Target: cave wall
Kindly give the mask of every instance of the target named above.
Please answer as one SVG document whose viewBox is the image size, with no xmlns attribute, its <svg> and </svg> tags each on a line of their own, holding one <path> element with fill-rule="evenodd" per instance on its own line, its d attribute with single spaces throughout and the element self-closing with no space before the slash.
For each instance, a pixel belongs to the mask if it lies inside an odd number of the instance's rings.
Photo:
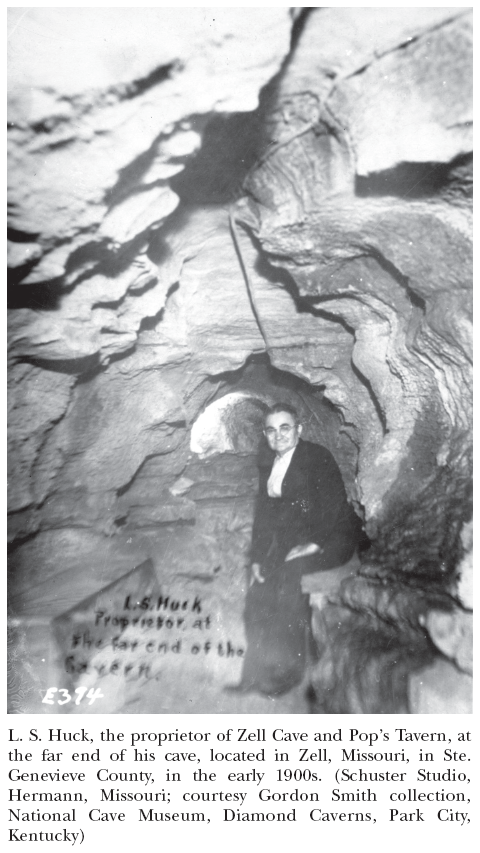
<svg viewBox="0 0 480 853">
<path fill-rule="evenodd" d="M 194 591 L 211 582 L 221 638 L 242 645 L 241 609 L 255 485 L 255 424 L 226 451 L 214 445 L 207 459 L 192 451 L 190 432 L 204 410 L 229 393 L 244 394 L 249 406 L 231 409 L 232 424 L 280 398 L 298 405 L 309 436 L 333 451 L 371 543 L 358 576 L 315 614 L 315 632 L 322 654 L 315 679 L 317 711 L 351 712 L 464 710 L 469 703 L 471 610 L 469 549 L 471 422 L 471 234 L 471 9 L 460 8 L 328 8 L 272 9 L 190 11 L 185 27 L 173 9 L 39 9 L 11 10 L 9 121 L 9 409 L 10 522 L 12 615 L 28 634 L 33 613 L 48 621 L 150 556 L 159 577 L 177 585 L 187 565 Z M 218 705 L 218 683 L 237 675 L 208 665 L 198 683 L 210 685 L 202 712 Z M 180 691 L 164 711 L 185 707 L 188 698 Z M 388 687 L 379 692 L 379 671 Z"/>
</svg>

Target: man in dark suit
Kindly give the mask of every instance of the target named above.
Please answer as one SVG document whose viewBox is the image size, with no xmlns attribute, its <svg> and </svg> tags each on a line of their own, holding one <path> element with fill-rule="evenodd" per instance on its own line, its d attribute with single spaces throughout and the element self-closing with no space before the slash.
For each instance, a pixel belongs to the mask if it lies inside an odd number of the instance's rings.
<svg viewBox="0 0 480 853">
<path fill-rule="evenodd" d="M 345 564 L 354 552 L 359 530 L 358 520 L 348 502 L 341 474 L 331 453 L 324 447 L 301 439 L 302 430 L 295 409 L 288 404 L 276 404 L 267 412 L 264 431 L 270 452 L 260 461 L 259 490 L 253 528 L 251 555 L 251 583 L 247 595 L 244 615 L 247 643 L 241 682 L 235 689 L 245 692 L 254 690 L 271 695 L 280 695 L 302 680 L 305 668 L 307 641 L 311 615 L 308 598 L 301 590 L 302 575 Z"/>
</svg>

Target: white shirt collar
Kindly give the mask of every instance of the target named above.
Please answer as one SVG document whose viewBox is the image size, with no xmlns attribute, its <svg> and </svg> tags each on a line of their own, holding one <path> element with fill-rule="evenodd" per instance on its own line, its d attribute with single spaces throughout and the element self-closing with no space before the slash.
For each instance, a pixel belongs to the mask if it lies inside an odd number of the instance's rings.
<svg viewBox="0 0 480 853">
<path fill-rule="evenodd" d="M 281 456 L 276 455 L 273 464 L 272 469 L 267 484 L 267 492 L 270 497 L 281 497 L 282 493 L 282 484 L 287 470 L 289 466 L 296 447 L 296 446 Z"/>
<path fill-rule="evenodd" d="M 282 456 L 276 455 L 274 462 L 274 464 L 279 463 L 289 464 L 294 453 L 296 449 L 297 445 L 296 445 L 284 454 Z"/>
</svg>

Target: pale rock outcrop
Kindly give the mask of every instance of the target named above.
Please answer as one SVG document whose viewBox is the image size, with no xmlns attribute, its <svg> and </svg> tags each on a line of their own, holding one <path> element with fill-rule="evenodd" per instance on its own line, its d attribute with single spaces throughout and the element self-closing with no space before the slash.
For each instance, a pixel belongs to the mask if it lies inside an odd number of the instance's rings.
<svg viewBox="0 0 480 853">
<path fill-rule="evenodd" d="M 24 363 L 15 365 L 10 372 L 9 417 L 17 426 L 12 433 L 8 459 L 13 468 L 9 474 L 10 498 L 9 510 L 14 513 L 36 501 L 41 502 L 47 492 L 49 483 L 55 476 L 57 466 L 53 465 L 44 474 L 40 481 L 36 481 L 33 470 L 38 463 L 38 457 L 49 433 L 65 414 L 75 380 L 73 376 L 43 370 L 38 367 Z"/>
<path fill-rule="evenodd" d="M 291 25 L 288 10 L 254 9 L 247 16 L 239 9 L 191 10 L 179 29 L 176 9 L 114 9 L 11 9 L 10 65 L 11 219 L 14 241 L 17 234 L 30 235 L 38 250 L 14 251 L 13 263 L 36 263 L 23 280 L 27 285 L 69 274 L 68 281 L 77 280 L 84 270 L 81 260 L 87 245 L 91 259 L 96 245 L 114 256 L 117 249 L 158 225 L 172 212 L 179 200 L 165 182 L 199 146 L 200 138 L 192 125 L 208 113 L 255 109 L 260 88 L 276 73 L 288 51 Z M 269 39 L 262 38 L 266 27 Z"/>
</svg>

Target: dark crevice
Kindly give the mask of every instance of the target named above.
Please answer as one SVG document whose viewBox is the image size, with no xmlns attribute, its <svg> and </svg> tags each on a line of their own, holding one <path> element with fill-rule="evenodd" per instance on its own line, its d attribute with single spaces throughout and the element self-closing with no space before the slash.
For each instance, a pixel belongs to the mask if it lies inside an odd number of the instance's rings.
<svg viewBox="0 0 480 853">
<path fill-rule="evenodd" d="M 279 71 L 260 91 L 257 110 L 246 113 L 216 114 L 206 123 L 205 116 L 189 116 L 190 127 L 202 135 L 202 144 L 198 153 L 189 159 L 184 170 L 170 180 L 170 185 L 184 203 L 193 205 L 222 204 L 234 201 L 245 194 L 244 184 L 250 172 L 277 141 L 272 140 L 269 117 L 277 105 L 277 95 L 280 83 L 287 69 L 304 27 L 313 8 L 307 6 L 296 16 L 292 27 L 291 50 L 285 58 Z"/>
<path fill-rule="evenodd" d="M 145 230 L 138 234 L 131 240 L 118 247 L 118 249 L 112 250 L 111 243 L 104 257 L 103 262 L 95 269 L 95 274 L 99 274 L 104 275 L 109 278 L 114 278 L 128 269 L 134 259 L 143 251 L 149 236 L 149 232 L 152 226 L 148 226 Z"/>
<path fill-rule="evenodd" d="M 12 541 L 7 543 L 7 555 L 10 556 L 14 554 L 16 550 L 35 539 L 39 532 L 38 530 L 31 533 L 26 534 L 18 536 Z M 24 512 L 24 509 L 19 511 L 15 511 L 8 513 L 9 517 L 13 518 L 20 513 Z M 9 574 L 13 575 L 13 572 L 9 572 Z"/>
<path fill-rule="evenodd" d="M 12 242 L 19 243 L 30 243 L 34 242 L 38 239 L 39 235 L 38 233 L 29 233 L 18 230 L 14 228 L 8 227 L 7 230 L 7 239 Z"/>
<path fill-rule="evenodd" d="M 293 393 L 299 396 L 303 394 L 318 400 L 320 394 L 323 401 L 324 385 L 313 386 L 308 381 L 286 371 L 277 368 L 272 365 L 268 353 L 260 353 L 249 356 L 242 367 L 232 371 L 228 371 L 208 377 L 208 383 L 221 385 L 209 402 L 218 399 L 235 390 L 240 390 L 249 387 L 249 380 L 260 370 L 265 371 L 265 380 L 270 390 L 274 392 L 280 389 Z M 331 405 L 336 411 L 336 407 L 332 403 Z"/>
<path fill-rule="evenodd" d="M 141 184 L 141 175 L 148 167 L 153 158 L 149 155 L 142 155 L 135 162 L 124 169 L 123 172 L 129 174 L 123 176 L 115 186 L 105 197 L 105 202 L 108 208 L 107 214 L 118 205 L 132 197 L 139 196 L 148 192 L 154 187 L 163 187 L 168 189 L 169 185 L 168 181 L 163 179 L 159 179 L 148 184 Z M 145 163 L 142 167 L 138 161 Z"/>
<path fill-rule="evenodd" d="M 426 303 L 424 299 L 411 288 L 407 286 L 406 289 L 413 306 L 421 311 L 422 314 L 425 314 L 426 308 Z"/>
<path fill-rule="evenodd" d="M 170 214 L 160 229 L 152 231 L 149 240 L 149 245 L 147 251 L 147 255 L 155 264 L 160 264 L 172 255 L 172 249 L 168 242 L 168 238 L 173 237 L 178 234 L 187 229 L 192 217 L 198 211 L 207 211 L 213 207 L 209 204 L 189 205 L 181 200 L 176 209 Z"/>
<path fill-rule="evenodd" d="M 129 288 L 123 295 L 116 300 L 110 301 L 100 301 L 93 304 L 92 309 L 106 308 L 109 309 L 114 310 L 121 306 L 127 298 L 134 296 L 137 297 L 142 295 L 151 290 L 156 286 L 158 282 L 156 276 L 140 287 L 136 287 L 133 289 Z"/>
<path fill-rule="evenodd" d="M 138 330 L 138 334 L 144 331 L 153 331 L 156 327 L 163 319 L 165 311 L 165 307 L 162 307 L 155 315 L 143 318 L 141 322 Z"/>
<path fill-rule="evenodd" d="M 134 341 L 126 350 L 120 351 L 115 352 L 108 357 L 108 363 L 109 365 L 122 360 L 130 356 L 135 352 L 137 344 Z"/>
<path fill-rule="evenodd" d="M 156 68 L 151 73 L 144 77 L 134 81 L 128 85 L 123 99 L 130 99 L 138 96 L 144 93 L 150 89 L 164 82 L 172 77 L 174 71 L 181 70 L 180 63 L 170 63 L 170 64 Z"/>
<path fill-rule="evenodd" d="M 43 359 L 40 357 L 26 357 L 21 359 L 21 363 L 26 363 L 53 372 L 74 375 L 82 374 L 90 376 L 97 371 L 100 356 L 96 353 L 88 356 L 70 359 Z"/>
<path fill-rule="evenodd" d="M 111 258 L 112 253 L 109 247 L 109 241 L 105 239 L 102 241 L 92 241 L 84 244 L 73 251 L 69 256 L 65 265 L 66 275 L 73 273 L 85 263 L 90 265 L 94 264 L 101 268 L 102 264 L 108 264 Z M 97 270 L 90 267 L 88 271 L 76 280 L 76 284 L 84 278 L 91 277 Z"/>
<path fill-rule="evenodd" d="M 59 295 L 70 292 L 79 284 L 97 275 L 101 275 L 108 279 L 114 279 L 127 270 L 135 259 L 143 252 L 148 234 L 147 230 L 135 236 L 131 241 L 114 248 L 111 242 L 107 238 L 101 242 L 91 242 L 76 249 L 69 257 L 65 266 L 65 278 L 74 275 L 76 269 L 88 264 L 88 269 L 78 275 L 70 286 L 60 286 L 62 279 L 58 279 Z M 52 283 L 47 281 L 47 285 Z"/>
<path fill-rule="evenodd" d="M 135 98 L 171 78 L 174 72 L 181 69 L 180 63 L 174 62 L 154 69 L 151 73 L 144 77 L 127 83 L 109 87 L 100 93 L 96 101 L 89 100 L 86 104 L 82 97 L 72 97 L 70 101 L 80 113 L 90 112 L 94 107 L 99 107 L 113 97 L 117 98 L 119 102 Z M 45 121 L 38 122 L 31 125 L 31 129 L 37 133 L 49 133 L 55 130 L 59 125 L 64 123 L 63 119 L 53 117 Z M 67 144 L 71 139 L 54 143 L 55 147 L 62 144 Z M 15 127 L 15 123 L 11 122 L 10 126 Z"/>
<path fill-rule="evenodd" d="M 344 328 L 349 334 L 354 335 L 354 330 L 343 317 L 338 316 L 327 309 L 318 307 L 319 302 L 327 303 L 333 299 L 341 298 L 341 294 L 321 296 L 304 296 L 300 295 L 295 279 L 284 267 L 272 265 L 262 250 L 259 243 L 254 234 L 250 234 L 252 241 L 256 244 L 259 254 L 254 268 L 262 278 L 280 286 L 289 293 L 295 303 L 296 309 L 299 314 L 305 313 L 325 319 Z M 345 294 L 343 298 L 352 298 L 350 294 Z"/>
<path fill-rule="evenodd" d="M 215 576 L 213 575 L 194 573 L 183 572 L 179 572 L 177 575 L 178 578 L 185 578 L 189 580 L 196 581 L 203 583 L 213 583 L 215 580 Z M 218 567 L 213 571 L 217 573 L 221 569 Z"/>
<path fill-rule="evenodd" d="M 117 489 L 116 493 L 116 497 L 119 498 L 126 494 L 146 464 L 150 459 L 155 458 L 158 454 L 151 454 L 145 457 L 145 458 L 139 467 L 134 473 L 130 480 L 122 486 Z"/>
<path fill-rule="evenodd" d="M 30 298 L 28 294 L 21 294 L 21 289 L 32 287 L 32 285 L 22 285 L 21 283 L 34 269 L 38 262 L 37 258 L 15 267 L 7 267 L 7 307 L 16 308 L 30 307 Z"/>
<path fill-rule="evenodd" d="M 427 162 L 417 163 L 405 162 L 389 170 L 364 176 L 356 176 L 355 183 L 355 192 L 358 197 L 373 197 L 392 196 L 400 198 L 419 199 L 439 196 L 453 184 L 460 183 L 462 176 L 467 190 L 471 191 L 470 170 L 472 162 L 472 154 L 459 156 L 449 163 Z"/>
<path fill-rule="evenodd" d="M 196 523 L 196 519 L 186 519 L 182 518 L 171 521 L 157 521 L 154 523 L 146 524 L 143 526 L 126 524 L 128 525 L 124 528 L 125 532 L 133 531 L 138 532 L 138 530 L 145 531 L 152 531 L 154 534 L 158 529 L 167 531 L 165 532 L 173 531 L 179 528 L 188 527 L 194 527 Z"/>
<path fill-rule="evenodd" d="M 185 204 L 222 204 L 239 198 L 242 193 L 243 182 L 248 172 L 257 160 L 263 132 L 263 119 L 258 109 L 254 112 L 214 115 L 205 126 L 205 117 L 192 116 L 189 121 L 193 130 L 202 133 L 202 145 L 198 153 L 189 159 L 184 170 L 170 179 L 170 186 Z"/>
<path fill-rule="evenodd" d="M 35 264 L 31 264 L 9 272 L 7 286 L 7 308 L 12 310 L 21 309 L 29 309 L 35 311 L 53 311 L 58 308 L 60 298 L 66 291 L 61 279 L 57 278 L 46 282 L 27 285 L 23 285 L 18 282 L 27 275 L 30 270 L 34 268 Z"/>
<path fill-rule="evenodd" d="M 116 490 L 116 497 L 120 498 L 128 492 L 148 462 L 152 459 L 166 455 L 162 453 L 152 453 L 145 457 L 128 482 L 127 482 Z M 177 428 L 185 428 L 186 424 L 184 421 L 175 423 Z"/>
<path fill-rule="evenodd" d="M 291 58 L 297 46 L 308 19 L 312 13 L 314 8 L 318 9 L 322 7 L 298 7 L 289 11 L 293 19 L 293 21 L 291 32 L 290 49 L 289 59 Z"/>
<path fill-rule="evenodd" d="M 292 275 L 285 268 L 271 264 L 267 256 L 262 249 L 259 241 L 253 233 L 249 232 L 250 237 L 257 250 L 258 254 L 254 267 L 259 276 L 287 291 L 291 297 L 296 301 L 298 312 L 309 311 L 308 306 L 304 306 L 298 292 L 298 288 Z"/>
<path fill-rule="evenodd" d="M 142 179 L 158 155 L 162 140 L 166 141 L 175 134 L 175 130 L 167 135 L 162 133 L 154 140 L 149 149 L 141 154 L 125 167 L 119 171 L 119 177 L 116 184 L 105 196 L 105 202 L 110 209 L 126 199 L 131 194 L 149 190 L 154 186 L 171 186 L 173 190 L 174 176 L 168 179 L 159 179 L 147 184 L 142 184 Z M 208 119 L 202 115 L 193 115 L 182 120 L 182 127 L 189 126 L 197 133 L 202 134 Z M 185 165 L 189 167 L 192 160 L 191 154 L 183 156 L 168 156 L 165 161 L 170 164 Z"/>
<path fill-rule="evenodd" d="M 37 146 L 37 154 L 41 151 L 47 153 L 72 145 L 77 141 L 74 135 L 68 135 L 67 137 L 58 139 L 48 140 L 41 146 Z M 46 126 L 47 125 L 42 125 L 42 132 L 49 132 L 45 130 Z M 36 126 L 31 129 L 38 133 L 38 129 Z"/>
<path fill-rule="evenodd" d="M 433 24 L 424 30 L 414 35 L 386 50 L 375 52 L 366 64 L 354 70 L 351 74 L 347 75 L 347 78 L 355 77 L 363 73 L 374 63 L 386 56 L 394 53 L 398 51 L 403 51 L 423 39 L 427 39 L 433 33 L 443 28 L 448 26 L 458 18 L 471 13 L 470 10 L 466 12 L 461 12 L 435 24 Z"/>
<path fill-rule="evenodd" d="M 177 61 L 166 65 L 160 66 L 144 77 L 136 80 L 111 86 L 97 93 L 95 99 L 82 95 L 70 97 L 70 102 L 75 109 L 78 115 L 86 114 L 103 107 L 109 107 L 114 100 L 120 103 L 143 94 L 150 89 L 170 79 L 177 70 L 181 70 L 181 63 Z"/>
<path fill-rule="evenodd" d="M 166 239 L 167 233 L 172 233 L 172 225 L 171 220 L 179 221 L 178 217 L 179 207 L 177 207 L 176 211 L 171 214 L 161 229 L 152 231 L 148 247 L 146 253 L 147 257 L 155 264 L 160 265 L 166 261 L 172 254 L 172 250 Z"/>
<path fill-rule="evenodd" d="M 138 331 L 138 335 L 143 331 L 153 331 L 163 319 L 169 298 L 179 289 L 179 283 L 175 282 L 168 290 L 165 299 L 165 305 L 153 316 L 144 317 L 141 322 Z"/>
<path fill-rule="evenodd" d="M 166 420 L 165 423 L 169 428 L 180 429 L 184 430 L 187 426 L 185 419 L 180 419 L 176 420 Z M 149 429 L 157 429 L 157 426 L 153 426 Z M 163 423 L 160 427 L 163 428 Z"/>
<path fill-rule="evenodd" d="M 244 373 L 257 366 L 261 365 L 265 366 L 268 370 L 276 370 L 272 366 L 269 357 L 266 353 L 249 355 L 242 366 L 234 370 L 222 372 L 217 374 L 213 374 L 207 377 L 207 382 L 213 384 L 224 383 L 227 385 L 233 385 L 241 379 Z M 223 397 L 223 394 L 218 395 Z"/>
<path fill-rule="evenodd" d="M 367 389 L 383 431 L 384 437 L 388 431 L 386 419 L 385 415 L 373 390 L 370 382 L 360 371 L 352 360 L 351 365 L 352 371 L 357 378 L 366 389 Z"/>
<path fill-rule="evenodd" d="M 310 306 L 310 313 L 316 316 L 320 317 L 340 326 L 353 337 L 355 334 L 355 329 L 342 317 L 333 313 L 326 308 L 318 308 L 315 306 Z M 352 298 L 345 294 L 345 299 Z M 325 299 L 325 304 L 328 304 L 329 299 Z"/>
<path fill-rule="evenodd" d="M 401 273 L 393 263 L 386 258 L 383 254 L 373 247 L 370 247 L 369 253 L 383 270 L 395 281 L 404 288 L 413 306 L 419 309 L 424 313 L 426 309 L 426 301 L 409 286 L 409 278 Z"/>
</svg>

